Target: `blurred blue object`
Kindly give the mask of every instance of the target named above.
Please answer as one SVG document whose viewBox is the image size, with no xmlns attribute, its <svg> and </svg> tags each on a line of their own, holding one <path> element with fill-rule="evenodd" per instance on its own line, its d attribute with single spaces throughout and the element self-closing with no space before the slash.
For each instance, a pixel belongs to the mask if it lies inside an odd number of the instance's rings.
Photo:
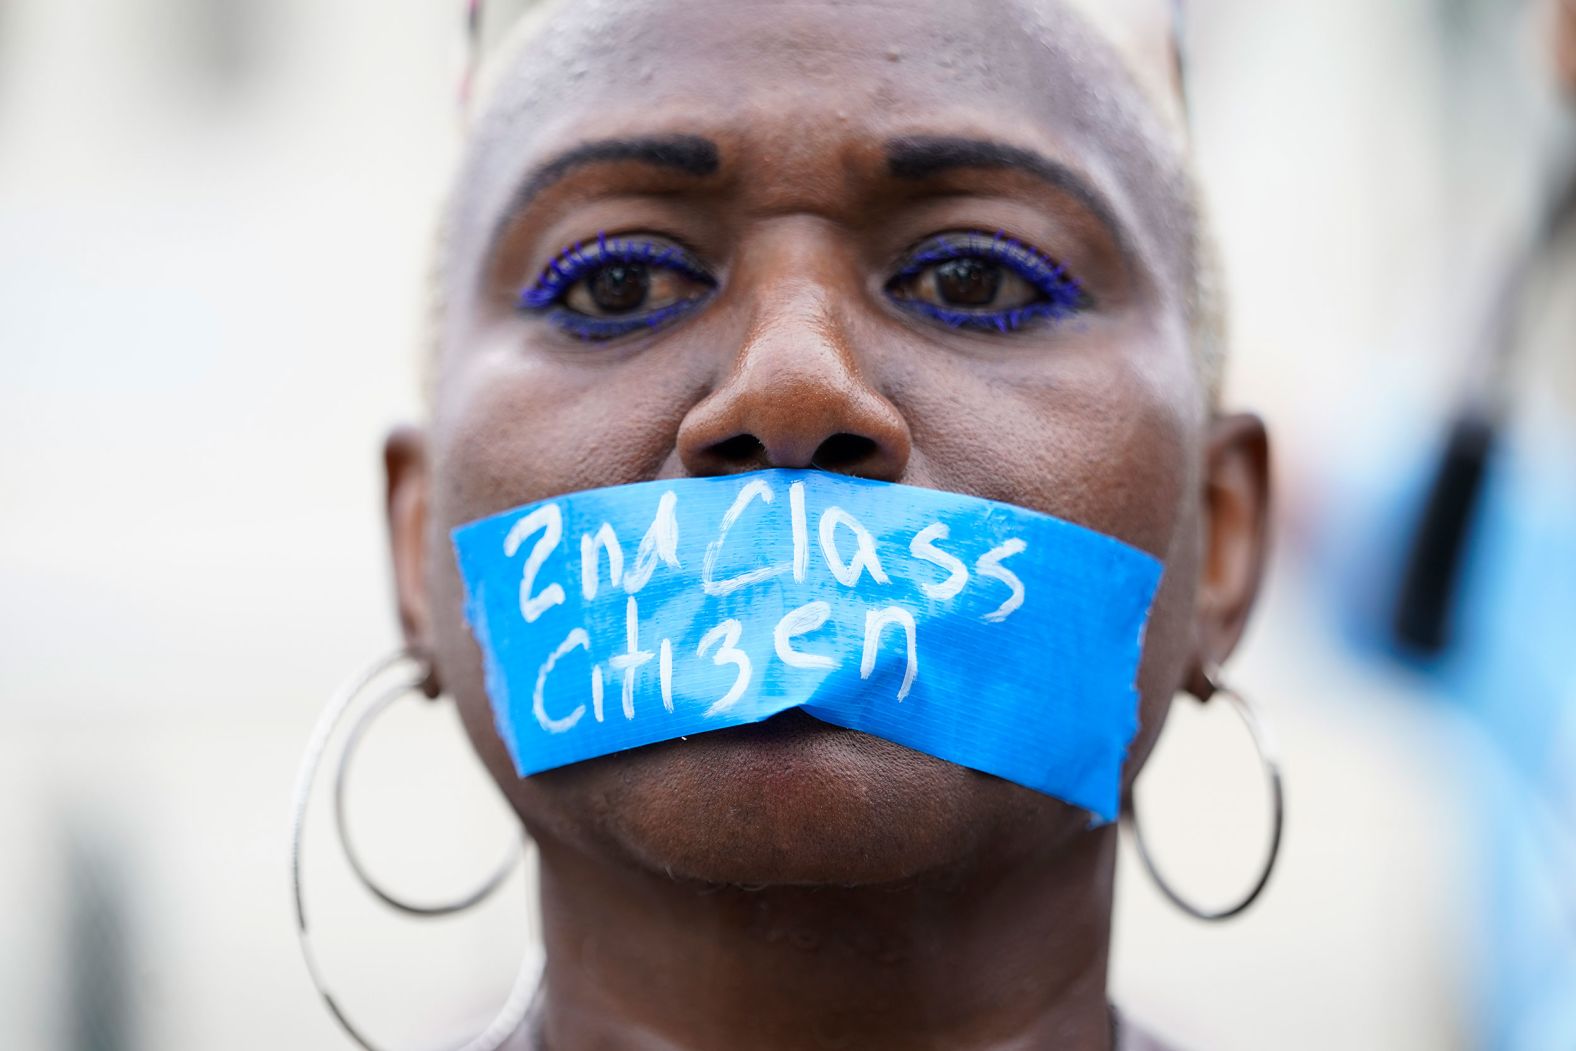
<svg viewBox="0 0 1576 1051">
<path fill-rule="evenodd" d="M 1465 515 L 1457 579 L 1452 587 L 1422 588 L 1451 603 L 1439 621 L 1450 626 L 1435 648 L 1397 638 L 1397 609 L 1404 587 L 1421 515 L 1438 511 L 1437 449 L 1420 463 L 1398 450 L 1420 447 L 1404 440 L 1382 443 L 1396 454 L 1368 461 L 1350 477 L 1321 553 L 1340 635 L 1362 655 L 1402 667 L 1464 713 L 1481 746 L 1462 758 L 1465 795 L 1478 801 L 1483 902 L 1466 904 L 1483 915 L 1479 977 L 1482 1008 L 1481 1046 L 1518 1051 L 1576 1048 L 1576 454 L 1576 433 L 1554 438 L 1545 432 L 1535 444 L 1523 434 L 1502 435 L 1484 458 L 1473 508 Z"/>
<path fill-rule="evenodd" d="M 1485 873 L 1493 917 L 1485 975 L 1493 1046 L 1512 1049 L 1576 1048 L 1576 463 L 1544 453 L 1544 458 L 1508 455 L 1491 475 L 1457 612 L 1462 641 L 1441 678 L 1441 688 L 1473 714 L 1489 744 L 1484 764 Z"/>
</svg>

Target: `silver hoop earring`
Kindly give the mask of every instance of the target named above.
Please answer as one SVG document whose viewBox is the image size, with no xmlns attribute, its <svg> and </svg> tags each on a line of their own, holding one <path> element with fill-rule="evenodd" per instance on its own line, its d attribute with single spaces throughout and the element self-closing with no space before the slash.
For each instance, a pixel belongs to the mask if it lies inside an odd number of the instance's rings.
<svg viewBox="0 0 1576 1051">
<path fill-rule="evenodd" d="M 358 699 L 402 664 L 413 664 L 415 669 L 378 694 L 355 721 L 339 757 L 334 793 L 336 827 L 342 849 L 356 877 L 377 899 L 406 914 L 429 918 L 453 914 L 476 905 L 500 887 L 524 854 L 518 841 L 504 863 L 480 887 L 453 901 L 434 904 L 412 904 L 383 889 L 370 877 L 352 848 L 345 816 L 344 793 L 349 760 L 371 723 L 396 701 L 422 688 L 431 673 L 418 657 L 403 649 L 381 659 L 342 686 L 322 713 L 308 742 L 295 787 L 292 812 L 291 878 L 298 939 L 310 979 L 339 1026 L 365 1051 L 380 1051 L 350 1020 L 327 987 L 320 972 L 311 946 L 305 912 L 302 875 L 303 832 L 306 814 L 318 770 L 333 734 Z M 454 1051 L 496 1051 L 514 1034 L 528 1013 L 538 984 L 539 966 L 535 953 L 528 952 L 503 1007 L 484 1031 Z"/>
<path fill-rule="evenodd" d="M 1127 816 L 1139 859 L 1162 894 L 1174 905 L 1189 915 L 1204 921 L 1221 921 L 1239 915 L 1255 902 L 1266 887 L 1279 855 L 1284 821 L 1284 803 L 1281 771 L 1267 727 L 1253 705 L 1239 692 L 1223 684 L 1219 667 L 1212 664 L 1204 668 L 1204 677 L 1210 688 L 1210 698 L 1219 695 L 1226 697 L 1247 727 L 1266 775 L 1271 794 L 1272 824 L 1270 847 L 1261 871 L 1251 890 L 1233 905 L 1217 910 L 1201 909 L 1179 895 L 1160 873 L 1145 845 L 1135 805 L 1129 798 Z"/>
</svg>

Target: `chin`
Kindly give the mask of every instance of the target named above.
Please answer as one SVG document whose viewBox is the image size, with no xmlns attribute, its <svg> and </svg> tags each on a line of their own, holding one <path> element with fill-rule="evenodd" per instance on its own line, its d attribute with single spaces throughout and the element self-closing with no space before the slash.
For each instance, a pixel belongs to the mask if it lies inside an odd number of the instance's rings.
<svg viewBox="0 0 1576 1051">
<path fill-rule="evenodd" d="M 730 728 L 592 760 L 532 777 L 527 824 L 552 829 L 562 838 L 600 852 L 613 852 L 626 862 L 679 880 L 730 885 L 868 886 L 934 878 L 963 878 L 995 857 L 1053 844 L 1087 827 L 1087 814 L 1043 795 L 866 734 L 823 723 L 792 710 L 755 725 Z"/>
</svg>

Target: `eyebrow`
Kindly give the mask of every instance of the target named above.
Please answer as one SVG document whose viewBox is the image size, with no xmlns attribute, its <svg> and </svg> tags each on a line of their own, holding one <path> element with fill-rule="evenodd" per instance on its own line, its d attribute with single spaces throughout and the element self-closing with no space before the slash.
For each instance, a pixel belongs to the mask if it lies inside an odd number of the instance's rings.
<svg viewBox="0 0 1576 1051">
<path fill-rule="evenodd" d="M 720 166 L 719 150 L 712 140 L 696 135 L 674 134 L 592 140 L 577 145 L 540 164 L 521 183 L 494 229 L 494 240 L 545 189 L 579 169 L 600 164 L 633 162 L 697 177 L 705 177 L 716 173 Z"/>
<path fill-rule="evenodd" d="M 1129 254 L 1130 240 L 1109 199 L 1077 170 L 1031 149 L 991 140 L 943 136 L 913 136 L 890 140 L 885 146 L 889 173 L 896 178 L 916 181 L 930 179 L 961 169 L 1014 170 L 1028 174 L 1077 199 L 1112 233 L 1124 254 Z"/>
</svg>

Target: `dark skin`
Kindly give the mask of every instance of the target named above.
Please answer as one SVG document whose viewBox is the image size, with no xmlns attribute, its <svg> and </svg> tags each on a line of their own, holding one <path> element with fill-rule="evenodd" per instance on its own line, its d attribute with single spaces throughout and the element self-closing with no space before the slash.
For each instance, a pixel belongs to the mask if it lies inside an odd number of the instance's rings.
<svg viewBox="0 0 1576 1051">
<path fill-rule="evenodd" d="M 1115 826 L 1089 830 L 1087 814 L 1034 791 L 795 713 L 518 779 L 495 731 L 448 537 L 452 527 L 521 504 L 591 487 L 776 467 L 812 467 L 1007 501 L 1086 525 L 1156 555 L 1167 565 L 1140 667 L 1141 724 L 1124 776 L 1131 785 L 1179 689 L 1202 690 L 1201 667 L 1231 653 L 1258 586 L 1265 545 L 1267 447 L 1257 419 L 1216 413 L 1190 344 L 1191 226 L 1180 162 L 1118 60 L 1058 3 L 981 5 L 966 18 L 944 0 L 887 5 L 654 2 L 569 4 L 503 75 L 474 138 L 449 223 L 433 410 L 426 428 L 396 431 L 386 446 L 395 577 L 406 640 L 433 662 L 432 689 L 453 696 L 478 753 L 540 849 L 547 969 L 541 1032 L 517 1037 L 558 1049 L 1107 1048 L 1106 991 Z M 1089 297 L 1077 316 L 1004 333 L 948 326 L 912 308 L 940 285 L 892 283 L 898 260 L 925 237 L 956 231 L 1004 232 L 1063 263 Z M 648 272 L 643 294 L 698 303 L 669 324 L 589 343 L 514 305 L 559 251 L 604 232 L 683 245 L 706 267 L 709 282 Z M 569 300 L 593 311 L 640 301 L 625 275 L 604 275 Z M 978 270 L 952 274 L 943 290 L 979 299 L 1004 285 Z"/>
</svg>

